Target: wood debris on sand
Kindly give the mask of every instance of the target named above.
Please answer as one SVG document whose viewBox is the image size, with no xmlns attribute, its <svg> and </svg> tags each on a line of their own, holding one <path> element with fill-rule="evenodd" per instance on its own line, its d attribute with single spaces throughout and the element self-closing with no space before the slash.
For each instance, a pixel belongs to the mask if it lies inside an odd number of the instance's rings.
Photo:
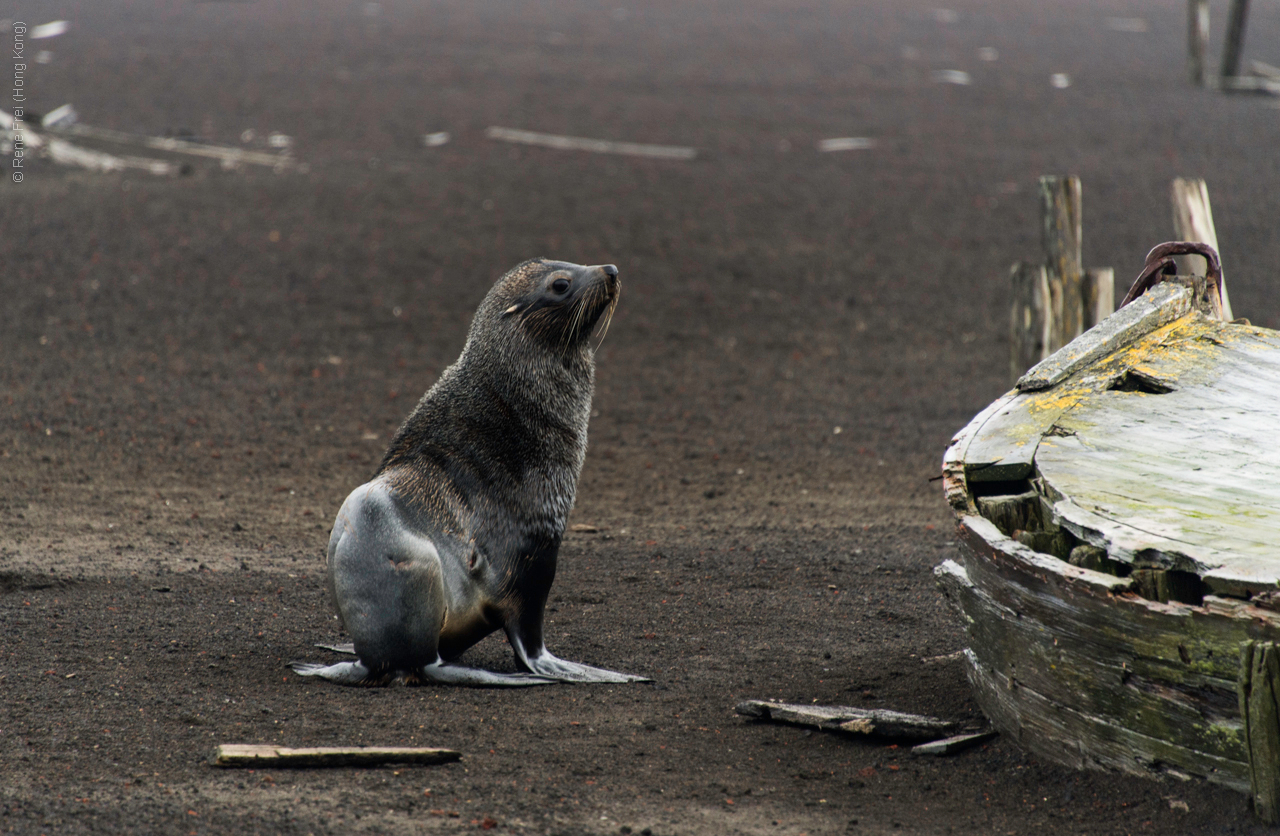
<svg viewBox="0 0 1280 836">
<path fill-rule="evenodd" d="M 212 765 L 224 767 L 250 767 L 254 768 L 277 767 L 300 768 L 362 766 L 376 766 L 391 763 L 432 765 L 457 761 L 462 757 L 460 752 L 437 748 L 393 747 L 326 747 L 290 748 L 272 745 L 224 744 L 217 747 L 212 760 Z"/>
<path fill-rule="evenodd" d="M 962 732 L 961 724 L 933 717 L 908 714 L 891 710 L 797 704 L 763 700 L 747 700 L 736 705 L 736 712 L 741 715 L 763 720 L 818 729 L 866 739 L 917 744 L 910 750 L 916 754 L 950 755 L 989 739 L 996 733 L 988 730 Z"/>
</svg>

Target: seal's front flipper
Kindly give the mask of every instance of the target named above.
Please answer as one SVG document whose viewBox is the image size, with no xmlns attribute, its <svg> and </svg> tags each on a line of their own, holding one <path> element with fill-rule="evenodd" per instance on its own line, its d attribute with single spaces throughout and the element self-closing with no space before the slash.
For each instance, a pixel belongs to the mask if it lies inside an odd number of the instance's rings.
<svg viewBox="0 0 1280 836">
<path fill-rule="evenodd" d="M 542 637 L 541 612 L 536 618 L 509 624 L 506 631 L 518 664 L 537 676 L 564 682 L 581 683 L 605 683 L 616 684 L 653 681 L 646 677 L 627 674 L 560 659 L 547 651 Z"/>
<path fill-rule="evenodd" d="M 636 682 L 650 682 L 649 678 L 617 672 L 583 664 L 562 660 L 544 650 L 540 655 L 523 660 L 534 675 L 565 682 L 584 683 L 613 683 L 618 684 Z"/>
<path fill-rule="evenodd" d="M 557 684 L 560 680 L 556 678 L 546 677 L 525 673 L 498 673 L 463 666 L 447 664 L 440 661 L 422 667 L 417 673 L 423 679 L 436 682 L 459 685 L 482 687 L 516 687 L 551 684 Z"/>
<path fill-rule="evenodd" d="M 313 646 L 324 649 L 343 654 L 352 655 L 356 655 L 353 643 L 337 644 L 332 644 L 318 643 Z"/>
<path fill-rule="evenodd" d="M 354 662 L 344 662 L 332 665 L 326 666 L 320 664 L 297 662 L 290 663 L 290 667 L 298 674 L 302 676 L 318 676 L 336 683 L 346 685 L 355 685 L 378 684 L 373 681 L 370 670 L 358 661 Z"/>
</svg>

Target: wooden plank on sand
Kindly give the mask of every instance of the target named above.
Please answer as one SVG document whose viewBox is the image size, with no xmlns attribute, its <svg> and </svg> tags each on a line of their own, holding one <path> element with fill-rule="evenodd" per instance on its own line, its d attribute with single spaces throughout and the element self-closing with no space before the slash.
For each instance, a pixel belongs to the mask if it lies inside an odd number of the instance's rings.
<svg viewBox="0 0 1280 836">
<path fill-rule="evenodd" d="M 212 763 L 217 766 L 266 768 L 271 767 L 302 768 L 360 766 L 375 766 L 390 763 L 430 765 L 452 762 L 461 759 L 461 752 L 436 748 L 394 747 L 328 747 L 290 748 L 271 745 L 224 744 L 217 747 Z"/>
<path fill-rule="evenodd" d="M 810 726 L 825 730 L 889 740 L 930 741 L 952 734 L 959 730 L 958 723 L 925 716 L 906 714 L 889 710 L 865 709 L 841 706 L 827 706 L 796 704 L 757 700 L 749 700 L 736 705 L 737 714 L 794 725 Z"/>
<path fill-rule="evenodd" d="M 485 136 L 490 139 L 512 143 L 545 147 L 560 150 L 575 150 L 600 153 L 678 160 L 693 160 L 698 152 L 690 147 L 647 144 L 558 135 L 496 126 L 491 126 L 485 130 Z"/>
</svg>

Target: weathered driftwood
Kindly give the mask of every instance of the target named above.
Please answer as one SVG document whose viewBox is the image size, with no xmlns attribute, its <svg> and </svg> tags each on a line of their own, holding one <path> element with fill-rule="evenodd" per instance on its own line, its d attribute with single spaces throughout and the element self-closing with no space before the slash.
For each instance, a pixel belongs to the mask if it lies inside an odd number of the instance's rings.
<svg viewBox="0 0 1280 836">
<path fill-rule="evenodd" d="M 435 748 L 391 747 L 333 747 L 291 748 L 268 745 L 225 744 L 218 746 L 213 757 L 213 765 L 227 767 L 250 767 L 257 768 L 276 767 L 299 768 L 359 766 L 374 766 L 391 763 L 431 765 L 458 761 L 462 755 L 457 751 Z"/>
<path fill-rule="evenodd" d="M 697 154 L 696 149 L 689 147 L 656 145 L 557 135 L 525 130 L 491 126 L 485 130 L 485 136 L 493 140 L 565 150 L 578 150 L 596 153 L 613 154 L 677 160 L 693 160 Z"/>
<path fill-rule="evenodd" d="M 1221 255 L 1217 239 L 1207 187 L 1204 179 L 1176 178 L 1171 182 L 1171 197 L 1175 239 L 1181 241 L 1190 241 L 1208 244 Z M 1177 258 L 1181 273 L 1207 275 L 1207 264 L 1205 259 L 1198 255 L 1185 255 Z M 1225 278 L 1220 284 L 1223 318 L 1229 320 L 1234 318 L 1229 299 Z"/>
<path fill-rule="evenodd" d="M 240 148 L 213 145 L 175 138 L 138 135 L 76 123 L 54 130 L 60 136 L 93 139 L 119 145 L 130 145 L 179 154 L 219 160 L 225 165 L 254 164 L 280 169 L 292 168 L 297 161 L 287 153 L 274 153 L 248 150 Z"/>
<path fill-rule="evenodd" d="M 931 717 L 907 714 L 888 710 L 874 710 L 849 707 L 808 705 L 756 700 L 750 700 L 737 704 L 736 711 L 741 715 L 795 725 L 815 727 L 822 730 L 893 741 L 931 741 L 956 733 L 960 724 Z"/>
<path fill-rule="evenodd" d="M 962 612 L 969 641 L 967 668 L 977 701 L 996 728 L 1046 758 L 1078 766 L 1113 768 L 1137 774 L 1175 773 L 1199 776 L 1252 794 L 1256 811 L 1268 822 L 1280 818 L 1280 611 L 1280 555 L 1280 448 L 1273 441 L 1280 419 L 1280 333 L 1205 316 L 1202 282 L 1161 284 L 1027 374 L 1026 382 L 984 410 L 953 440 L 944 461 L 944 491 L 957 517 L 960 558 L 937 567 L 939 585 Z"/>
<path fill-rule="evenodd" d="M 1209 34 L 1210 17 L 1208 0 L 1188 0 L 1188 68 L 1191 82 L 1197 86 L 1205 86 L 1205 59 Z"/>
</svg>

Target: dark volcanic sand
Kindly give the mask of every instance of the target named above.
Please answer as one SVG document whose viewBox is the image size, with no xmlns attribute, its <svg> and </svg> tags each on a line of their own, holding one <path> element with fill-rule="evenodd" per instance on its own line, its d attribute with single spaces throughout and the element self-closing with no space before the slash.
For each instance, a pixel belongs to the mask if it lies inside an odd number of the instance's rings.
<svg viewBox="0 0 1280 836">
<path fill-rule="evenodd" d="M 236 146 L 244 129 L 290 134 L 309 172 L 221 171 L 196 159 L 190 176 L 98 175 L 32 162 L 22 183 L 1 183 L 0 521 L 0 833 L 408 833 L 467 830 L 539 833 L 1215 833 L 1255 831 L 1244 797 L 1209 785 L 1076 772 L 1039 762 L 1006 738 L 947 760 L 737 718 L 734 703 L 752 697 L 880 707 L 977 720 L 958 661 L 925 662 L 963 647 L 959 620 L 937 594 L 930 569 L 953 552 L 950 517 L 933 478 L 948 438 L 1007 386 L 1007 266 L 1039 255 L 1037 175 L 1074 172 L 1084 178 L 1086 263 L 1114 266 L 1124 286 L 1150 246 L 1171 237 L 1167 191 L 1172 176 L 1207 177 L 1236 314 L 1280 325 L 1276 100 L 1192 90 L 1183 81 L 1184 2 L 956 0 L 957 22 L 939 21 L 932 1 L 666 3 L 383 2 L 375 16 L 360 3 L 83 2 L 25 4 L 20 19 L 73 21 L 64 37 L 26 44 L 55 54 L 27 74 L 33 110 L 73 102 L 88 125 L 159 135 L 183 130 Z M 498 274 L 534 254 L 621 267 L 622 303 L 598 358 L 597 413 L 573 519 L 601 530 L 567 535 L 550 611 L 549 647 L 563 657 L 652 676 L 655 684 L 499 691 L 438 688 L 347 689 L 291 675 L 288 660 L 334 658 L 311 644 L 339 639 L 323 588 L 323 552 L 332 515 L 347 492 L 368 477 L 396 424 L 460 349 L 471 312 Z M 218 742 L 444 745 L 466 753 L 460 764 L 434 768 L 221 772 L 205 763 Z M 697 161 L 667 162 L 507 146 L 483 138 L 489 124 L 608 139 L 697 146 Z M 1245 54 L 1278 63 L 1280 9 L 1255 3 Z M 505 640 L 494 636 L 465 657 L 474 664 L 513 670 Z M 819 155 L 817 140 L 873 136 L 874 150 Z M 1145 18 L 1146 34 L 1107 28 L 1108 16 Z M 942 68 L 971 72 L 970 87 L 933 82 Z M 423 148 L 421 134 L 450 131 L 447 146 Z"/>
</svg>

